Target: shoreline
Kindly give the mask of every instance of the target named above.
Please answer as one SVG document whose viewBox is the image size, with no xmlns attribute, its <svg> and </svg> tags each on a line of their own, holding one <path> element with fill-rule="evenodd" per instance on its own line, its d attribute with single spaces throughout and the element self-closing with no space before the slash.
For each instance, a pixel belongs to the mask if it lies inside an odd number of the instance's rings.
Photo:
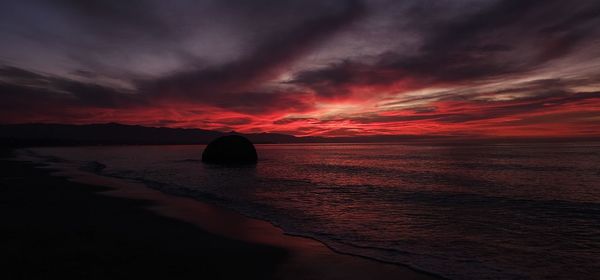
<svg viewBox="0 0 600 280">
<path fill-rule="evenodd" d="M 278 248 L 286 252 L 285 259 L 274 274 L 274 278 L 279 279 L 444 279 L 429 272 L 420 271 L 406 265 L 385 262 L 364 256 L 339 252 L 314 238 L 289 234 L 267 221 L 249 217 L 234 211 L 186 197 L 169 195 L 148 187 L 141 182 L 99 175 L 94 173 L 80 170 L 66 163 L 56 162 L 52 163 L 44 162 L 45 166 L 37 168 L 48 170 L 51 176 L 60 177 L 71 182 L 87 185 L 106 187 L 110 189 L 98 193 L 98 195 L 150 202 L 144 208 L 160 216 L 173 219 L 193 225 L 203 231 L 219 236 L 238 241 Z M 25 161 L 35 161 L 34 158 L 21 157 L 14 160 Z"/>
<path fill-rule="evenodd" d="M 53 171 L 38 164 L 2 158 L 0 162 L 0 220 L 0 247 L 4 253 L 0 255 L 5 278 L 12 279 L 164 279 L 229 279 L 243 277 L 263 279 L 275 279 L 276 272 L 287 256 L 287 252 L 276 247 L 239 241 L 208 233 L 193 225 L 159 215 L 146 209 L 152 206 L 151 201 L 108 196 L 101 193 L 112 190 L 105 186 L 83 184 L 70 181 L 63 177 L 49 174 Z"/>
</svg>

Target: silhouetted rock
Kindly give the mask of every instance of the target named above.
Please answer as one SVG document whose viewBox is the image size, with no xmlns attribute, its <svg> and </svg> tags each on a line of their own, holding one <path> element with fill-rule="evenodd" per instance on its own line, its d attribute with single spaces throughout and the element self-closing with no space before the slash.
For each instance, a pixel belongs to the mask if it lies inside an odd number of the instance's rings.
<svg viewBox="0 0 600 280">
<path fill-rule="evenodd" d="M 237 135 L 229 135 L 220 137 L 208 144 L 203 153 L 202 157 L 202 161 L 206 163 L 223 164 L 253 164 L 257 162 L 257 154 L 254 145 L 245 137 Z"/>
</svg>

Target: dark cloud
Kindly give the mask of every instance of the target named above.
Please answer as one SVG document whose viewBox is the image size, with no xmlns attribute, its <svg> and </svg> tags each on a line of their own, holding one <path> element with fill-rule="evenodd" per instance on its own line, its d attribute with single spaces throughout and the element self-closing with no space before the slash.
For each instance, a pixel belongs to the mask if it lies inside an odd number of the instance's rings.
<svg viewBox="0 0 600 280">
<path fill-rule="evenodd" d="M 156 36 L 163 38 L 172 38 L 177 29 L 172 28 L 160 18 L 157 8 L 152 1 L 138 0 L 123 1 L 113 0 L 92 0 L 88 1 L 66 0 L 59 0 L 55 2 L 58 8 L 62 10 L 78 24 L 83 26 L 89 30 L 95 32 L 97 36 L 109 36 L 113 37 L 126 36 L 137 34 Z"/>
<path fill-rule="evenodd" d="M 157 100 L 152 94 L 145 94 L 140 91 L 130 91 L 104 86 L 97 84 L 38 73 L 14 67 L 2 67 L 0 71 L 0 100 L 3 104 L 4 109 L 17 113 L 25 109 L 37 111 L 41 113 L 47 112 L 47 106 L 66 109 L 73 108 L 83 109 L 88 108 L 101 108 L 126 110 L 132 108 L 148 106 L 160 106 L 161 102 L 170 101 L 161 99 Z M 311 108 L 310 97 L 301 92 L 295 93 L 285 91 L 257 92 L 220 92 L 219 96 L 193 101 L 197 104 L 206 104 L 235 111 L 254 114 L 267 113 L 275 111 L 303 111 Z M 164 98 L 173 98 L 171 95 Z"/>
<path fill-rule="evenodd" d="M 212 105 L 248 113 L 268 112 L 274 110 L 304 110 L 309 106 L 301 93 L 273 90 L 257 91 L 252 89 L 260 83 L 272 78 L 284 67 L 330 35 L 362 15 L 365 8 L 357 1 L 345 1 L 318 12 L 312 11 L 308 20 L 301 20 L 281 31 L 270 35 L 264 41 L 256 43 L 253 50 L 238 60 L 222 65 L 212 67 L 174 73 L 158 79 L 137 80 L 135 83 L 139 90 L 133 93 L 124 93 L 109 87 L 88 83 L 79 82 L 72 79 L 44 76 L 16 68 L 3 68 L 5 73 L 13 76 L 28 75 L 29 83 L 33 78 L 46 80 L 45 90 L 67 92 L 76 99 L 69 104 L 78 103 L 86 106 L 109 107 L 118 108 L 136 106 L 146 103 L 175 101 L 182 102 L 193 102 Z M 63 1 L 64 5 L 91 22 L 92 26 L 110 29 L 115 27 L 126 28 L 133 17 L 136 21 L 132 28 L 151 29 L 157 24 L 155 19 L 147 16 L 138 21 L 136 15 L 145 2 L 133 2 L 122 5 L 116 2 L 106 1 L 93 2 Z M 96 76 L 89 71 L 77 70 L 76 75 L 92 78 Z M 44 98 L 49 98 L 49 94 L 43 94 Z"/>
<path fill-rule="evenodd" d="M 203 69 L 181 72 L 153 81 L 148 82 L 144 91 L 150 92 L 156 95 L 175 95 L 196 98 L 207 99 L 224 97 L 228 98 L 227 91 L 244 90 L 251 86 L 255 86 L 260 82 L 271 79 L 290 63 L 304 54 L 327 37 L 358 18 L 364 13 L 364 6 L 357 1 L 342 2 L 342 7 L 335 7 L 331 10 L 319 11 L 308 20 L 296 22 L 293 26 L 271 35 L 258 44 L 240 59 L 228 64 Z"/>
<path fill-rule="evenodd" d="M 310 87 L 317 93 L 327 97 L 334 95 L 345 95 L 355 86 L 385 86 L 401 81 L 407 81 L 411 87 L 420 88 L 437 84 L 452 83 L 469 83 L 520 75 L 539 68 L 555 59 L 562 58 L 575 51 L 577 46 L 595 40 L 599 34 L 593 24 L 600 24 L 600 17 L 597 16 L 600 4 L 594 1 L 584 1 L 579 5 L 566 7 L 563 1 L 520 1 L 504 0 L 491 5 L 466 16 L 441 20 L 429 17 L 424 18 L 434 23 L 423 24 L 424 40 L 415 56 L 394 52 L 382 53 L 374 63 L 357 60 L 335 63 L 321 69 L 302 71 L 298 73 L 292 83 Z M 413 26 L 418 26 L 423 18 L 415 18 Z M 433 10 L 434 15 L 444 15 Z"/>
<path fill-rule="evenodd" d="M 130 92 L 120 91 L 116 89 L 103 86 L 96 84 L 83 82 L 34 72 L 14 67 L 4 67 L 0 69 L 0 100 L 5 110 L 18 112 L 26 109 L 39 110 L 39 112 L 45 112 L 48 107 L 55 107 L 58 111 L 70 107 L 97 108 L 128 108 L 142 106 L 148 104 L 140 96 Z"/>
<path fill-rule="evenodd" d="M 44 81 L 48 79 L 47 77 L 41 74 L 30 71 L 16 67 L 11 66 L 7 66 L 1 67 L 0 65 L 0 78 L 6 81 L 21 82 L 26 84 L 30 82 L 38 81 Z"/>
</svg>

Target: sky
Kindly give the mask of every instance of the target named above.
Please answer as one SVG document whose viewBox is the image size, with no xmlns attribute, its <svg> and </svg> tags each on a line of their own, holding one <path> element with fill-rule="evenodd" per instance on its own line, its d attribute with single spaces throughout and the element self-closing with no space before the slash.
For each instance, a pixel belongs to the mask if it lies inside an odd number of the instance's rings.
<svg viewBox="0 0 600 280">
<path fill-rule="evenodd" d="M 114 122 L 149 126 L 196 128 L 249 133 L 274 132 L 303 136 L 407 135 L 481 137 L 600 137 L 600 1 L 526 0 L 371 0 L 310 1 L 306 0 L 216 0 L 212 1 L 184 0 L 89 0 L 0 1 L 0 123 L 56 123 L 79 124 Z"/>
</svg>

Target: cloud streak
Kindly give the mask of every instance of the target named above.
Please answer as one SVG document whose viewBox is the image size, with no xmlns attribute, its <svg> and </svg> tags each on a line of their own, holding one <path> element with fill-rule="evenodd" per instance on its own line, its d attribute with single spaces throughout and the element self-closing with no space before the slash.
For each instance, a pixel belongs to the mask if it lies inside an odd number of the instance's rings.
<svg viewBox="0 0 600 280">
<path fill-rule="evenodd" d="M 0 14 L 0 39 L 7 43 L 0 47 L 0 115 L 5 123 L 40 122 L 89 123 L 110 121 L 160 126 L 189 127 L 250 132 L 272 131 L 304 135 L 363 135 L 378 134 L 439 135 L 540 136 L 590 136 L 600 131 L 599 108 L 599 65 L 600 5 L 595 1 L 580 1 L 568 5 L 563 1 L 486 1 L 468 0 L 449 3 L 370 1 L 179 1 L 169 4 L 159 1 L 89 1 L 85 2 L 65 0 L 50 3 L 31 0 L 19 4 L 3 2 Z"/>
</svg>

